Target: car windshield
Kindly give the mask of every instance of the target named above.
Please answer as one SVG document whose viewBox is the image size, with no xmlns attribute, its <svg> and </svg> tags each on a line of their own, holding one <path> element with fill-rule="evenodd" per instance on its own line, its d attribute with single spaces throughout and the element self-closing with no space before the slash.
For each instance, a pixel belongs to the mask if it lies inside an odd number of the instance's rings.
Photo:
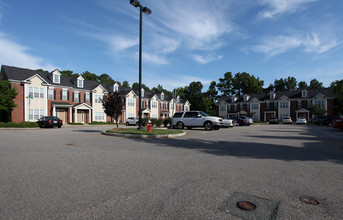
<svg viewBox="0 0 343 220">
<path fill-rule="evenodd" d="M 205 117 L 208 116 L 205 112 L 200 111 L 199 113 L 203 116 Z"/>
</svg>

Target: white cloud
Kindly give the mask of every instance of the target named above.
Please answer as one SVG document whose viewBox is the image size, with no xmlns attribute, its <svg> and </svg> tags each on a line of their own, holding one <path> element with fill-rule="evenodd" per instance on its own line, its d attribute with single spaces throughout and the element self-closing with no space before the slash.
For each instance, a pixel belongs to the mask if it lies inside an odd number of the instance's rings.
<svg viewBox="0 0 343 220">
<path fill-rule="evenodd" d="M 322 37 L 317 33 L 312 32 L 310 33 L 299 32 L 292 35 L 286 36 L 282 36 L 268 37 L 264 38 L 260 44 L 253 47 L 252 48 L 253 51 L 266 54 L 268 56 L 273 56 L 284 53 L 290 50 L 297 48 L 303 48 L 303 51 L 309 53 L 322 54 L 339 45 L 336 38 L 322 40 L 322 38 L 326 38 L 326 36 Z"/>
<path fill-rule="evenodd" d="M 259 16 L 263 18 L 273 18 L 277 15 L 284 14 L 296 13 L 296 12 L 304 10 L 306 4 L 318 1 L 319 0 L 262 0 L 262 4 L 270 6 L 270 10 L 263 11 L 259 13 Z"/>
<path fill-rule="evenodd" d="M 142 60 L 143 62 L 147 62 L 155 64 L 163 65 L 165 64 L 169 64 L 169 63 L 166 59 L 165 57 L 154 54 L 151 54 L 147 52 L 143 52 L 142 55 Z"/>
<path fill-rule="evenodd" d="M 193 58 L 196 62 L 203 64 L 206 64 L 210 62 L 221 60 L 223 57 L 224 56 L 219 56 L 209 55 L 205 56 L 199 55 L 194 55 Z"/>
<path fill-rule="evenodd" d="M 115 36 L 113 37 L 107 37 L 107 40 L 111 46 L 112 49 L 117 52 L 120 51 L 122 51 L 138 45 L 139 41 L 136 37 L 136 39 L 134 39 L 127 37 L 119 36 Z"/>
<path fill-rule="evenodd" d="M 51 64 L 50 64 L 45 60 L 39 57 L 34 56 L 29 54 L 29 48 L 28 48 L 17 43 L 9 39 L 7 39 L 5 34 L 0 32 L 0 48 L 2 52 L 1 54 L 0 52 L 0 59 L 3 65 L 7 65 L 16 66 L 33 69 L 42 69 L 50 71 L 51 71 L 58 68 L 57 67 Z"/>
</svg>

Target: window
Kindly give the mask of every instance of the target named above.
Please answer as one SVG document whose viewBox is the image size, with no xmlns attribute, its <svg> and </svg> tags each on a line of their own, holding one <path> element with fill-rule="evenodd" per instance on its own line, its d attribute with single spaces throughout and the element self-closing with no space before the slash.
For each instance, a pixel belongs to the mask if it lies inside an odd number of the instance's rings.
<svg viewBox="0 0 343 220">
<path fill-rule="evenodd" d="M 101 95 L 95 95 L 95 103 L 102 103 L 102 101 L 101 101 L 103 96 Z"/>
<path fill-rule="evenodd" d="M 85 95 L 85 102 L 90 102 L 90 95 L 91 94 L 87 93 Z"/>
<path fill-rule="evenodd" d="M 307 91 L 305 90 L 302 91 L 302 95 L 303 99 L 305 97 L 307 97 Z"/>
<path fill-rule="evenodd" d="M 174 110 L 174 105 L 172 104 L 170 104 L 170 109 L 173 110 Z"/>
<path fill-rule="evenodd" d="M 185 106 L 185 111 L 189 111 L 189 107 L 187 106 Z"/>
<path fill-rule="evenodd" d="M 62 90 L 62 100 L 68 100 L 68 91 L 66 90 Z"/>
<path fill-rule="evenodd" d="M 160 109 L 164 109 L 163 105 L 164 105 L 161 101 L 160 105 Z"/>
<path fill-rule="evenodd" d="M 83 80 L 82 79 L 78 79 L 77 82 L 78 87 L 83 88 Z"/>
<path fill-rule="evenodd" d="M 29 97 L 40 98 L 44 98 L 44 88 L 36 87 L 29 87 Z"/>
<path fill-rule="evenodd" d="M 157 108 L 157 102 L 152 102 L 152 108 Z"/>
<path fill-rule="evenodd" d="M 302 101 L 298 101 L 297 104 L 297 108 L 301 108 L 302 106 Z"/>
<path fill-rule="evenodd" d="M 114 86 L 114 92 L 118 92 L 119 91 L 119 87 L 116 83 Z"/>
<path fill-rule="evenodd" d="M 288 108 L 289 104 L 288 106 L 288 102 L 281 102 L 280 104 L 280 108 Z"/>
<path fill-rule="evenodd" d="M 44 109 L 29 109 L 29 120 L 37 120 L 43 116 L 44 116 Z"/>
<path fill-rule="evenodd" d="M 80 101 L 79 98 L 79 94 L 80 93 L 76 92 L 74 94 L 74 102 L 79 102 Z"/>
<path fill-rule="evenodd" d="M 95 112 L 95 121 L 104 121 L 105 119 L 104 112 Z"/>
<path fill-rule="evenodd" d="M 253 118 L 252 116 L 253 121 L 259 121 L 259 118 L 257 114 L 255 114 L 254 116 L 253 114 Z"/>
<path fill-rule="evenodd" d="M 135 99 L 128 99 L 128 106 L 135 106 Z"/>
<path fill-rule="evenodd" d="M 58 83 L 59 85 L 60 81 L 60 75 L 56 74 L 54 74 L 53 77 L 53 83 Z"/>
<path fill-rule="evenodd" d="M 54 89 L 53 88 L 49 88 L 48 93 L 48 98 L 49 100 L 53 100 L 54 98 Z"/>
<path fill-rule="evenodd" d="M 33 97 L 33 87 L 29 87 L 29 97 Z"/>
<path fill-rule="evenodd" d="M 164 93 L 161 93 L 161 100 L 164 100 Z"/>
<path fill-rule="evenodd" d="M 130 117 L 134 118 L 136 116 L 135 113 L 130 113 L 129 112 L 128 117 Z"/>
<path fill-rule="evenodd" d="M 270 103 L 268 102 L 266 102 L 266 109 L 270 109 Z"/>
<path fill-rule="evenodd" d="M 226 111 L 226 105 L 220 105 L 220 111 Z"/>
<path fill-rule="evenodd" d="M 318 100 L 314 101 L 314 105 L 316 105 L 316 106 L 324 108 L 324 102 L 325 101 L 321 100 L 316 101 Z"/>
<path fill-rule="evenodd" d="M 151 118 L 153 118 L 157 119 L 158 118 L 157 114 L 152 114 Z"/>
<path fill-rule="evenodd" d="M 259 104 L 255 103 L 251 105 L 251 109 L 253 110 L 257 110 L 259 106 L 257 105 Z"/>
<path fill-rule="evenodd" d="M 290 116 L 287 114 L 280 114 L 280 118 L 281 120 L 285 118 L 288 118 Z"/>
</svg>

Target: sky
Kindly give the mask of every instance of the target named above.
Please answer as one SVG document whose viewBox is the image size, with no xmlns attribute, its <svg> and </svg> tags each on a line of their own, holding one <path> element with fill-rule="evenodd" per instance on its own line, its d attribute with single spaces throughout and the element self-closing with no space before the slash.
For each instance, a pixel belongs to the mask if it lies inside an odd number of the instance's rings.
<svg viewBox="0 0 343 220">
<path fill-rule="evenodd" d="M 211 81 L 218 81 L 227 72 L 246 72 L 264 81 L 264 87 L 268 87 L 274 80 L 291 76 L 296 78 L 298 82 L 303 81 L 309 83 L 311 79 L 316 79 L 328 87 L 332 81 L 343 79 L 343 0 L 337 0 L 166 0 L 140 0 L 141 4 L 151 9 L 152 13 L 148 15 L 143 14 L 143 53 L 142 82 L 151 88 L 160 84 L 166 89 L 171 90 L 175 88 L 187 86 L 194 81 L 200 81 L 206 91 Z M 0 0 L 0 64 L 31 69 L 58 70 L 71 70 L 78 74 L 87 71 L 100 75 L 106 73 L 119 82 L 127 81 L 131 84 L 139 81 L 139 9 L 131 5 L 129 0 L 62 0 L 58 1 L 46 0 Z"/>
</svg>

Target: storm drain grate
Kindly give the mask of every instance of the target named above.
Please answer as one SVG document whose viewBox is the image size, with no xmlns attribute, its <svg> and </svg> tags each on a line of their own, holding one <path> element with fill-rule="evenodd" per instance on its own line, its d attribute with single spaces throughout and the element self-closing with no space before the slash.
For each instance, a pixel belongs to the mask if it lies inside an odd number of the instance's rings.
<svg viewBox="0 0 343 220">
<path fill-rule="evenodd" d="M 278 202 L 259 197 L 253 195 L 245 194 L 246 193 L 234 192 L 231 197 L 226 200 L 224 204 L 220 209 L 220 210 L 237 217 L 248 220 L 272 219 L 276 218 L 278 206 Z"/>
</svg>

